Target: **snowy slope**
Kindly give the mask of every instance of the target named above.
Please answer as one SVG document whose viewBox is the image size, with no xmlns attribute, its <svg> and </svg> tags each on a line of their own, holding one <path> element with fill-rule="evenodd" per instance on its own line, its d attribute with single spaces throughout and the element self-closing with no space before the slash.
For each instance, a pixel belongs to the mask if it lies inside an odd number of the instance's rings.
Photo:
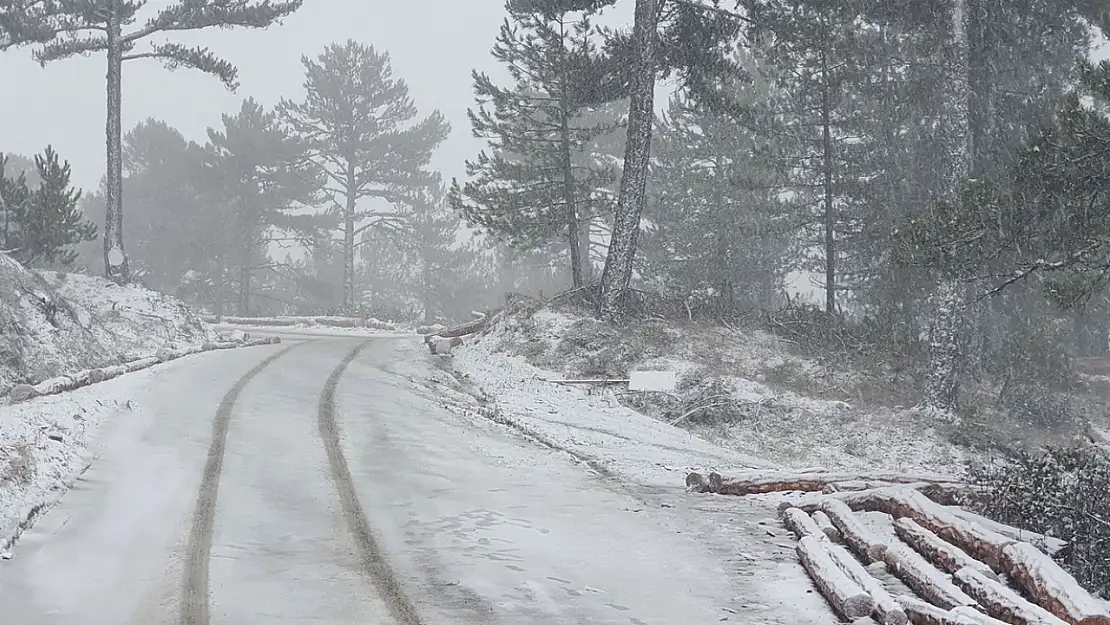
<svg viewBox="0 0 1110 625">
<path fill-rule="evenodd" d="M 8 256 L 0 254 L 0 394 L 4 394 L 18 383 L 33 384 L 49 378 L 90 368 L 106 366 L 150 355 L 166 342 L 198 343 L 213 338 L 212 330 L 176 299 L 135 286 L 118 286 L 104 279 L 84 275 L 53 272 L 34 273 L 26 270 Z"/>
<path fill-rule="evenodd" d="M 949 473 L 962 470 L 964 452 L 905 407 L 849 402 L 836 398 L 843 390 L 865 384 L 848 371 L 829 371 L 825 365 L 791 354 L 771 336 L 754 331 L 649 321 L 616 328 L 566 310 L 524 309 L 498 318 L 492 331 L 460 348 L 454 366 L 500 400 L 525 407 L 524 414 L 544 415 L 552 408 L 582 421 L 593 420 L 601 409 L 612 419 L 604 428 L 615 436 L 637 436 L 646 426 L 671 438 L 682 437 L 739 453 L 739 457 L 756 458 L 787 467 L 819 467 L 850 470 L 878 468 L 902 472 Z M 629 393 L 618 385 L 588 392 L 581 386 L 570 388 L 538 380 L 561 378 L 625 378 L 629 370 L 664 370 L 678 373 L 679 385 L 672 394 Z M 607 435 L 576 433 L 576 438 Z"/>
</svg>

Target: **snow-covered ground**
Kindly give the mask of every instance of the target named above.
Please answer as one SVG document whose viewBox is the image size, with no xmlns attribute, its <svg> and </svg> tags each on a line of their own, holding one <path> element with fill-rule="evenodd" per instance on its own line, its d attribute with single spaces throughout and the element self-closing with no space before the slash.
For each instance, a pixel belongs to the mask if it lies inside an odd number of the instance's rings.
<svg viewBox="0 0 1110 625">
<path fill-rule="evenodd" d="M 28 272 L 5 255 L 0 255 L 0 316 L 9 327 L 0 340 L 0 351 L 6 355 L 0 364 L 0 393 L 5 393 L 15 384 L 36 382 L 85 369 L 116 364 L 154 355 L 165 343 L 196 344 L 216 338 L 213 330 L 176 299 L 136 286 L 118 286 L 102 278 L 72 273 Z M 158 367 L 78 390 L 12 405 L 0 405 L 0 554 L 27 519 L 62 496 L 68 485 L 89 464 L 88 442 L 102 424 L 135 407 L 133 398 L 148 386 Z"/>
<path fill-rule="evenodd" d="M 686 468 L 761 466 L 765 464 L 597 398 L 576 399 L 562 391 L 543 393 L 539 382 L 505 387 L 499 413 L 481 413 L 479 403 L 417 339 L 371 341 L 338 383 L 335 414 L 350 475 L 366 517 L 401 585 L 428 625 L 664 624 L 725 622 L 784 625 L 827 623 L 833 616 L 797 566 L 792 538 L 775 522 L 769 500 L 686 494 L 681 485 Z M 95 461 L 68 496 L 25 534 L 10 562 L 0 562 L 0 602 L 12 622 L 95 625 L 178 623 L 182 576 L 189 568 L 191 517 L 212 434 L 212 421 L 226 391 L 248 370 L 280 348 L 263 347 L 197 356 L 72 394 L 67 402 L 40 403 L 30 430 L 80 428 Z M 213 624 L 230 625 L 266 615 L 267 622 L 297 622 L 324 614 L 334 624 L 385 618 L 378 585 L 370 587 L 348 533 L 352 526 L 338 502 L 315 417 L 329 374 L 358 341 L 331 339 L 305 342 L 261 371 L 232 406 L 209 564 Z M 108 408 L 75 427 L 61 415 L 97 402 L 97 391 Z M 57 463 L 57 474 L 79 471 L 85 460 L 75 453 L 72 461 Z"/>
<path fill-rule="evenodd" d="M 34 384 L 53 377 L 91 368 L 113 365 L 152 354 L 166 342 L 200 343 L 213 338 L 209 328 L 177 300 L 136 286 L 118 286 L 102 278 L 54 272 L 31 273 L 6 255 L 0 254 L 0 351 L 0 394 L 6 394 L 16 383 Z"/>
<path fill-rule="evenodd" d="M 492 331 L 458 349 L 454 367 L 504 403 L 521 406 L 511 417 L 545 431 L 557 431 L 564 420 L 601 431 L 576 430 L 570 444 L 587 448 L 600 438 L 633 437 L 639 440 L 680 438 L 686 442 L 671 465 L 701 464 L 705 469 L 725 461 L 714 455 L 696 460 L 710 442 L 741 457 L 793 468 L 821 466 L 830 469 L 941 473 L 959 473 L 964 463 L 964 452 L 912 411 L 898 406 L 862 405 L 828 397 L 827 388 L 843 389 L 859 383 L 849 371 L 831 371 L 814 361 L 793 355 L 772 337 L 759 332 L 708 327 L 648 324 L 621 330 L 570 313 L 541 309 L 532 314 L 518 313 L 498 319 Z M 556 385 L 542 380 L 561 378 L 624 378 L 629 369 L 675 371 L 680 382 L 673 394 L 630 393 L 618 386 L 591 388 Z M 681 429 L 666 425 L 680 420 Z"/>
</svg>

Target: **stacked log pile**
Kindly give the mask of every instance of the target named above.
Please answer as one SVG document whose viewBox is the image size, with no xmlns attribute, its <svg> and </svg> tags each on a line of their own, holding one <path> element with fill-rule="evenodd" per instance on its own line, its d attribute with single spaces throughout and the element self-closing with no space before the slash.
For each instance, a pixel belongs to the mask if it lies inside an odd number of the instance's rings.
<svg viewBox="0 0 1110 625">
<path fill-rule="evenodd" d="M 1039 537 L 1050 551 L 1060 548 L 1059 541 L 995 523 L 955 507 L 975 494 L 972 489 L 947 476 L 857 475 L 817 473 L 761 473 L 728 477 L 690 473 L 685 481 L 692 492 L 741 495 L 789 492 L 793 495 L 779 505 L 780 519 L 799 539 L 797 554 L 802 565 L 838 616 L 848 621 L 868 615 L 885 625 L 1110 625 L 1110 605 L 1087 592 L 1042 549 L 1017 537 Z M 915 594 L 894 596 L 864 565 L 879 562 Z M 892 522 L 892 532 L 875 531 L 863 518 L 863 513 L 884 513 Z"/>
</svg>

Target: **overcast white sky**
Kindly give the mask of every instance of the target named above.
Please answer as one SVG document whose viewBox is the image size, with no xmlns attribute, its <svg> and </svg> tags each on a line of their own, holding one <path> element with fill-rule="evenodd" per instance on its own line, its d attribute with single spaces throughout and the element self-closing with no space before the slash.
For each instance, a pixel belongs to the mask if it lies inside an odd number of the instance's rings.
<svg viewBox="0 0 1110 625">
<path fill-rule="evenodd" d="M 275 104 L 281 96 L 299 98 L 302 80 L 301 54 L 316 56 L 327 44 L 352 38 L 391 52 L 395 74 L 409 82 L 412 95 L 423 112 L 439 108 L 453 124 L 453 135 L 437 154 L 433 166 L 449 176 L 462 174 L 462 160 L 475 155 L 481 145 L 471 138 L 464 111 L 473 104 L 470 73 L 473 67 L 496 70 L 489 51 L 503 17 L 504 0 L 307 0 L 304 7 L 281 25 L 265 30 L 211 30 L 175 40 L 208 46 L 239 66 L 242 85 L 236 94 L 228 92 L 215 78 L 186 70 L 170 72 L 155 62 L 133 61 L 125 66 L 123 120 L 125 131 L 147 117 L 162 118 L 190 138 L 203 142 L 206 127 L 219 125 L 221 113 L 237 111 L 242 99 L 251 95 L 267 106 Z M 104 172 L 104 57 L 100 55 L 51 63 L 44 70 L 31 60 L 29 51 L 21 50 L 0 54 L 0 70 L 6 94 L 0 98 L 0 151 L 33 155 L 51 143 L 73 166 L 75 184 L 88 189 L 95 188 Z M 167 5 L 169 0 L 152 0 L 151 6 Z"/>
<path fill-rule="evenodd" d="M 463 160 L 474 156 L 483 145 L 471 138 L 465 112 L 473 103 L 470 73 L 475 66 L 496 75 L 500 72 L 488 53 L 504 15 L 504 0 L 307 0 L 303 9 L 280 25 L 264 31 L 210 30 L 174 39 L 186 43 L 207 45 L 239 66 L 242 86 L 237 93 L 230 93 L 214 78 L 192 71 L 169 72 L 156 62 L 132 61 L 125 67 L 123 124 L 126 131 L 148 116 L 162 119 L 181 130 L 188 138 L 204 141 L 206 127 L 219 125 L 221 113 L 236 111 L 243 97 L 251 96 L 269 106 L 283 96 L 299 98 L 302 79 L 301 54 L 317 55 L 327 44 L 352 38 L 390 51 L 396 76 L 405 78 L 419 107 L 427 112 L 438 107 L 453 124 L 452 136 L 437 153 L 432 165 L 447 177 L 463 175 Z M 43 69 L 33 62 L 28 51 L 20 50 L 0 55 L 0 73 L 7 92 L 0 99 L 0 151 L 35 154 L 51 143 L 73 166 L 75 184 L 94 190 L 104 172 L 104 60 L 102 55 L 56 62 Z M 631 15 L 614 14 L 605 21 L 612 24 Z M 165 6 L 170 0 L 151 0 L 151 7 Z M 1103 47 L 1098 56 L 1110 59 L 1110 48 Z"/>
</svg>

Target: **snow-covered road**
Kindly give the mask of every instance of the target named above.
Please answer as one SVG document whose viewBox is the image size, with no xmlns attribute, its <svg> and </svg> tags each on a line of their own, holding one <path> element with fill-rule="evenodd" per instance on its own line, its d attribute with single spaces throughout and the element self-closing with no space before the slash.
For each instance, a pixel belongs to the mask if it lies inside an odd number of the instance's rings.
<svg viewBox="0 0 1110 625">
<path fill-rule="evenodd" d="M 726 518 L 744 532 L 743 509 L 695 500 L 684 504 L 677 493 L 634 492 L 596 476 L 564 454 L 537 445 L 503 427 L 445 410 L 407 376 L 396 373 L 390 364 L 421 353 L 412 340 L 333 338 L 209 354 L 172 363 L 153 375 L 132 410 L 121 411 L 101 429 L 92 445 L 97 458 L 71 491 L 23 537 L 10 561 L 0 562 L 0 622 L 27 625 L 239 625 L 285 623 L 416 625 L 522 625 L 573 624 L 692 625 L 722 622 L 821 622 L 832 618 L 804 585 L 778 589 L 777 596 L 752 596 L 755 567 L 796 567 L 787 546 L 762 545 L 768 553 L 735 554 L 727 539 L 713 540 Z M 706 506 L 696 523 L 686 523 L 682 508 L 695 503 Z"/>
</svg>

